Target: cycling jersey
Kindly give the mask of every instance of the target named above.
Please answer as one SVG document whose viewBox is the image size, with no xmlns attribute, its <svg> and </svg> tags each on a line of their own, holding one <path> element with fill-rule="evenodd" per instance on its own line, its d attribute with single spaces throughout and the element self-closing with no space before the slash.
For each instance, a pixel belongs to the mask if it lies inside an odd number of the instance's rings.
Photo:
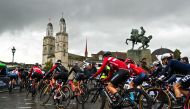
<svg viewBox="0 0 190 109">
<path fill-rule="evenodd" d="M 120 69 L 127 70 L 127 67 L 125 63 L 124 62 L 117 59 L 113 57 L 105 57 L 103 61 L 103 63 L 99 70 L 92 76 L 95 77 L 101 73 L 102 73 L 104 69 L 106 66 L 107 64 L 110 68 L 110 72 L 114 73 L 112 72 L 117 71 Z"/>
<path fill-rule="evenodd" d="M 145 70 L 140 67 L 136 66 L 138 65 L 133 64 L 129 64 L 131 63 L 127 64 L 127 68 L 130 70 L 132 70 L 132 73 L 135 73 L 135 75 L 138 75 L 142 73 L 145 73 Z"/>
<path fill-rule="evenodd" d="M 49 73 L 52 73 L 55 69 L 56 71 L 56 73 L 65 73 L 69 71 L 62 65 L 63 64 L 57 63 L 50 69 Z"/>
<path fill-rule="evenodd" d="M 41 75 L 43 74 L 41 69 L 37 66 L 33 66 L 30 71 L 29 76 L 30 77 L 31 77 L 33 73 L 37 73 Z"/>
<path fill-rule="evenodd" d="M 45 77 L 49 76 L 51 72 L 52 74 L 55 69 L 56 74 L 55 72 L 55 74 L 53 78 L 56 80 L 60 79 L 64 81 L 65 83 L 67 81 L 68 77 L 68 70 L 60 63 L 55 63 L 55 64 L 46 75 Z"/>
<path fill-rule="evenodd" d="M 76 66 L 73 66 L 69 73 L 69 75 L 74 71 L 75 74 L 79 73 L 83 72 L 82 71 L 78 65 L 74 65 Z"/>
<path fill-rule="evenodd" d="M 161 75 L 170 76 L 175 73 L 176 73 L 180 74 L 185 75 L 189 73 L 190 73 L 190 64 L 185 64 L 177 60 L 171 59 L 173 60 L 169 60 L 168 64 L 161 73 Z"/>
</svg>

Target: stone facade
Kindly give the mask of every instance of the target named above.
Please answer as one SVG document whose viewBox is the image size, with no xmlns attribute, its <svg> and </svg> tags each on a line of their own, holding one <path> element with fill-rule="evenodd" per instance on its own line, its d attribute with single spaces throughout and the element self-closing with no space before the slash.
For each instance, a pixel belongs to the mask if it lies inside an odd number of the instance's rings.
<svg viewBox="0 0 190 109">
<path fill-rule="evenodd" d="M 147 63 L 149 66 L 152 62 L 152 58 L 150 49 L 144 49 L 140 50 L 128 50 L 127 53 L 127 57 L 132 59 L 139 64 L 142 59 L 145 58 L 146 58 Z"/>
</svg>

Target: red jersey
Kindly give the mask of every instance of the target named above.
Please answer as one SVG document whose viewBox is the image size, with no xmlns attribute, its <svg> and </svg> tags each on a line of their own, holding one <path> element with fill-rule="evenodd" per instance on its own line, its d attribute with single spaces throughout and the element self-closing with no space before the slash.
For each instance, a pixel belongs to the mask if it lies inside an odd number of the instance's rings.
<svg viewBox="0 0 190 109">
<path fill-rule="evenodd" d="M 134 74 L 138 75 L 142 73 L 145 73 L 145 70 L 140 67 L 136 66 L 138 65 L 132 64 L 128 64 L 127 67 L 128 69 L 132 69 L 132 73 L 136 73 Z"/>
<path fill-rule="evenodd" d="M 124 62 L 117 59 L 113 57 L 105 57 L 103 61 L 103 63 L 99 70 L 92 76 L 95 77 L 99 75 L 104 69 L 106 66 L 106 65 L 110 66 L 110 72 L 118 71 L 120 69 L 124 69 L 125 70 L 126 69 L 127 71 L 127 67 L 125 63 Z"/>
<path fill-rule="evenodd" d="M 29 76 L 29 77 L 33 74 L 31 73 L 35 73 L 34 72 L 39 74 L 43 74 L 41 69 L 37 66 L 33 66 L 30 71 Z"/>
</svg>

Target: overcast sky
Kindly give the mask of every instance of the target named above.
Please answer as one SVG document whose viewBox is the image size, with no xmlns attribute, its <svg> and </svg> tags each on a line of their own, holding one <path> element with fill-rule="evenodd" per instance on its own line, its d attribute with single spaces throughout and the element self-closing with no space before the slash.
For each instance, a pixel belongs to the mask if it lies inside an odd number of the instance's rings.
<svg viewBox="0 0 190 109">
<path fill-rule="evenodd" d="M 150 43 L 150 48 L 152 51 L 162 46 L 164 48 L 170 48 L 171 50 L 180 49 L 182 53 L 182 56 L 190 56 L 190 13 L 190 0 L 1 0 L 0 3 L 0 60 L 8 62 L 12 61 L 12 54 L 11 49 L 14 45 L 16 49 L 15 58 L 15 62 L 33 63 L 37 62 L 42 63 L 42 44 L 43 38 L 46 34 L 46 27 L 50 17 L 54 28 L 54 36 L 59 30 L 59 21 L 63 12 L 63 16 L 66 20 L 67 32 L 69 35 L 69 52 L 75 54 L 84 55 L 85 45 L 85 38 L 88 37 L 88 47 L 89 57 L 91 53 L 96 53 L 101 50 L 120 51 L 125 52 L 131 48 L 131 44 L 126 46 L 125 39 L 130 37 L 131 28 L 138 29 L 143 26 L 146 31 L 146 36 L 153 35 L 153 38 Z M 136 46 L 137 49 L 139 46 Z"/>
</svg>

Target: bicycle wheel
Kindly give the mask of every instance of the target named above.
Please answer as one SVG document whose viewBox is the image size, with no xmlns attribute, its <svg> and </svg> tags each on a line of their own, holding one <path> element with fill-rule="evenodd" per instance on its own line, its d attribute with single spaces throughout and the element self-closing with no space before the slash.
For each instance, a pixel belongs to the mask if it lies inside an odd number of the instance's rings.
<svg viewBox="0 0 190 109">
<path fill-rule="evenodd" d="M 84 84 L 80 84 L 80 94 L 77 96 L 76 97 L 77 102 L 80 104 L 81 104 L 85 103 L 88 99 L 88 89 L 86 85 Z"/>
<path fill-rule="evenodd" d="M 28 98 L 29 95 L 32 91 L 31 86 L 28 86 L 26 90 L 27 90 L 26 94 L 26 98 Z"/>
<path fill-rule="evenodd" d="M 13 92 L 13 83 L 11 81 L 11 85 L 10 83 L 8 87 L 9 93 L 11 93 Z"/>
<path fill-rule="evenodd" d="M 43 87 L 40 94 L 40 100 L 42 105 L 44 105 L 48 103 L 50 99 L 53 95 L 53 93 L 50 86 L 48 85 L 47 85 Z"/>
<path fill-rule="evenodd" d="M 101 92 L 99 88 L 91 88 L 93 89 L 89 89 L 88 94 L 89 94 L 88 97 L 89 95 L 87 102 L 91 104 L 89 105 L 88 109 L 95 109 L 93 108 L 100 109 L 108 109 L 109 107 L 106 95 L 105 95 L 102 90 Z"/>
<path fill-rule="evenodd" d="M 66 86 L 63 86 L 60 92 L 61 95 L 60 102 L 58 105 L 59 108 L 64 108 L 64 109 L 68 107 L 70 103 L 71 97 L 71 91 L 69 87 L 65 85 Z"/>
<path fill-rule="evenodd" d="M 151 109 L 151 104 L 149 96 L 148 96 L 144 90 L 136 88 L 131 88 L 133 89 L 129 89 L 125 91 L 124 99 L 122 104 L 121 105 L 122 109 L 123 108 L 129 107 L 127 108 L 131 109 L 129 108 L 134 109 Z M 143 107 L 142 105 L 143 103 Z"/>
<path fill-rule="evenodd" d="M 20 86 L 19 84 L 20 88 L 19 91 L 22 92 L 23 87 L 24 89 L 24 84 L 22 80 L 21 79 Z"/>
<path fill-rule="evenodd" d="M 158 88 L 150 88 L 146 90 L 146 91 L 149 96 L 150 98 L 151 96 L 152 102 L 152 109 L 170 109 L 171 107 L 171 101 L 168 94 L 163 90 Z M 141 103 L 142 108 L 143 107 L 143 103 Z"/>
</svg>

